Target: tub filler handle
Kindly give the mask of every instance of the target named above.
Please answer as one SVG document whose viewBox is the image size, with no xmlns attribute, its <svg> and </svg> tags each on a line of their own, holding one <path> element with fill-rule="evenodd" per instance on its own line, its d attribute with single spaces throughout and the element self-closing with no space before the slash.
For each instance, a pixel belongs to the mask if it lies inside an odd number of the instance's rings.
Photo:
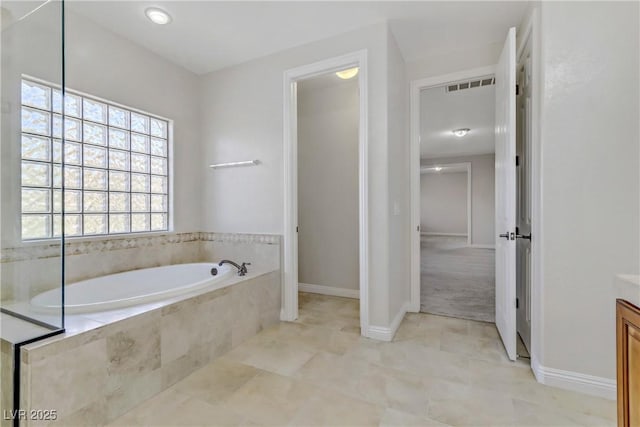
<svg viewBox="0 0 640 427">
<path fill-rule="evenodd" d="M 246 266 L 251 265 L 251 263 L 246 263 L 244 262 L 240 265 L 232 261 L 228 260 L 221 260 L 218 265 L 221 266 L 225 264 L 230 264 L 234 266 L 238 269 L 238 275 L 240 276 L 244 276 L 246 275 L 248 271 Z M 213 273 L 213 268 L 212 270 L 212 275 Z M 217 270 L 216 273 L 217 275 Z"/>
</svg>

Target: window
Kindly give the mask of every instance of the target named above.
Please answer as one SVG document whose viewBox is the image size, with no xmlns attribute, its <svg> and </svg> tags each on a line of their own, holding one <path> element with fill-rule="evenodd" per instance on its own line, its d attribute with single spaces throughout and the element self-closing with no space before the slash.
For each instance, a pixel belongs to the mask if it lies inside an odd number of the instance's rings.
<svg viewBox="0 0 640 427">
<path fill-rule="evenodd" d="M 22 240 L 50 238 L 60 236 L 62 227 L 62 185 L 64 181 L 65 236 L 87 236 L 168 230 L 169 214 L 168 204 L 169 160 L 169 123 L 165 120 L 72 92 L 67 91 L 64 100 L 64 127 L 62 112 L 62 98 L 60 89 L 38 82 L 23 78 L 21 96 L 21 150 L 21 190 Z"/>
</svg>

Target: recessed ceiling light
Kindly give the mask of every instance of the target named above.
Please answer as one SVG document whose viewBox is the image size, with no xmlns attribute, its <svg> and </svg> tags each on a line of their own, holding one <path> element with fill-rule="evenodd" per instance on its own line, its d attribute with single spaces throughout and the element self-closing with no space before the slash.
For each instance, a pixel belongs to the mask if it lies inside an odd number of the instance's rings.
<svg viewBox="0 0 640 427">
<path fill-rule="evenodd" d="M 469 133 L 470 129 L 468 128 L 462 128 L 458 129 L 452 130 L 452 132 L 455 136 L 459 137 L 463 137 Z"/>
<path fill-rule="evenodd" d="M 350 79 L 354 77 L 358 74 L 359 70 L 359 68 L 357 67 L 353 67 L 355 68 L 352 68 L 336 72 L 336 74 L 339 78 L 344 79 Z"/>
<path fill-rule="evenodd" d="M 154 23 L 160 25 L 165 25 L 171 22 L 172 20 L 171 16 L 165 11 L 154 7 L 145 9 L 145 15 Z"/>
<path fill-rule="evenodd" d="M 438 172 L 442 170 L 442 169 L 443 168 L 438 166 L 433 169 L 437 172 Z"/>
</svg>

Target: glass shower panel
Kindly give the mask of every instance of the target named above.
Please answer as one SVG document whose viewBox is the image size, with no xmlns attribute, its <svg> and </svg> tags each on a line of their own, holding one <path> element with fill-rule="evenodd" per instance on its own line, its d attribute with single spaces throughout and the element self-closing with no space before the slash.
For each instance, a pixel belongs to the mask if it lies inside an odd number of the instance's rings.
<svg viewBox="0 0 640 427">
<path fill-rule="evenodd" d="M 63 105 L 64 82 L 63 39 L 64 32 L 63 19 L 64 3 L 60 0 L 46 1 L 3 1 L 0 5 L 1 28 L 0 37 L 1 47 L 0 202 L 0 321 L 1 354 L 0 365 L 1 392 L 0 402 L 1 426 L 17 425 L 12 413 L 19 407 L 20 384 L 14 368 L 19 365 L 19 348 L 26 343 L 61 332 L 64 327 L 64 311 L 63 306 L 64 238 L 57 225 L 64 212 L 65 190 L 59 175 L 64 174 L 65 138 L 62 133 L 67 133 Z M 30 302 L 34 296 L 48 291 L 53 294 L 51 307 L 35 311 Z"/>
</svg>

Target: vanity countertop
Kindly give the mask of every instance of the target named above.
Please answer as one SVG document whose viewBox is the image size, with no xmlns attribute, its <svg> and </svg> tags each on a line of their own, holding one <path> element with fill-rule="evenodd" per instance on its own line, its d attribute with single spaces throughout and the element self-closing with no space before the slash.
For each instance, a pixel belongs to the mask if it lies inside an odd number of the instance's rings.
<svg viewBox="0 0 640 427">
<path fill-rule="evenodd" d="M 633 304 L 640 307 L 640 275 L 618 274 L 615 279 L 615 288 L 616 298 L 624 299 Z"/>
</svg>

